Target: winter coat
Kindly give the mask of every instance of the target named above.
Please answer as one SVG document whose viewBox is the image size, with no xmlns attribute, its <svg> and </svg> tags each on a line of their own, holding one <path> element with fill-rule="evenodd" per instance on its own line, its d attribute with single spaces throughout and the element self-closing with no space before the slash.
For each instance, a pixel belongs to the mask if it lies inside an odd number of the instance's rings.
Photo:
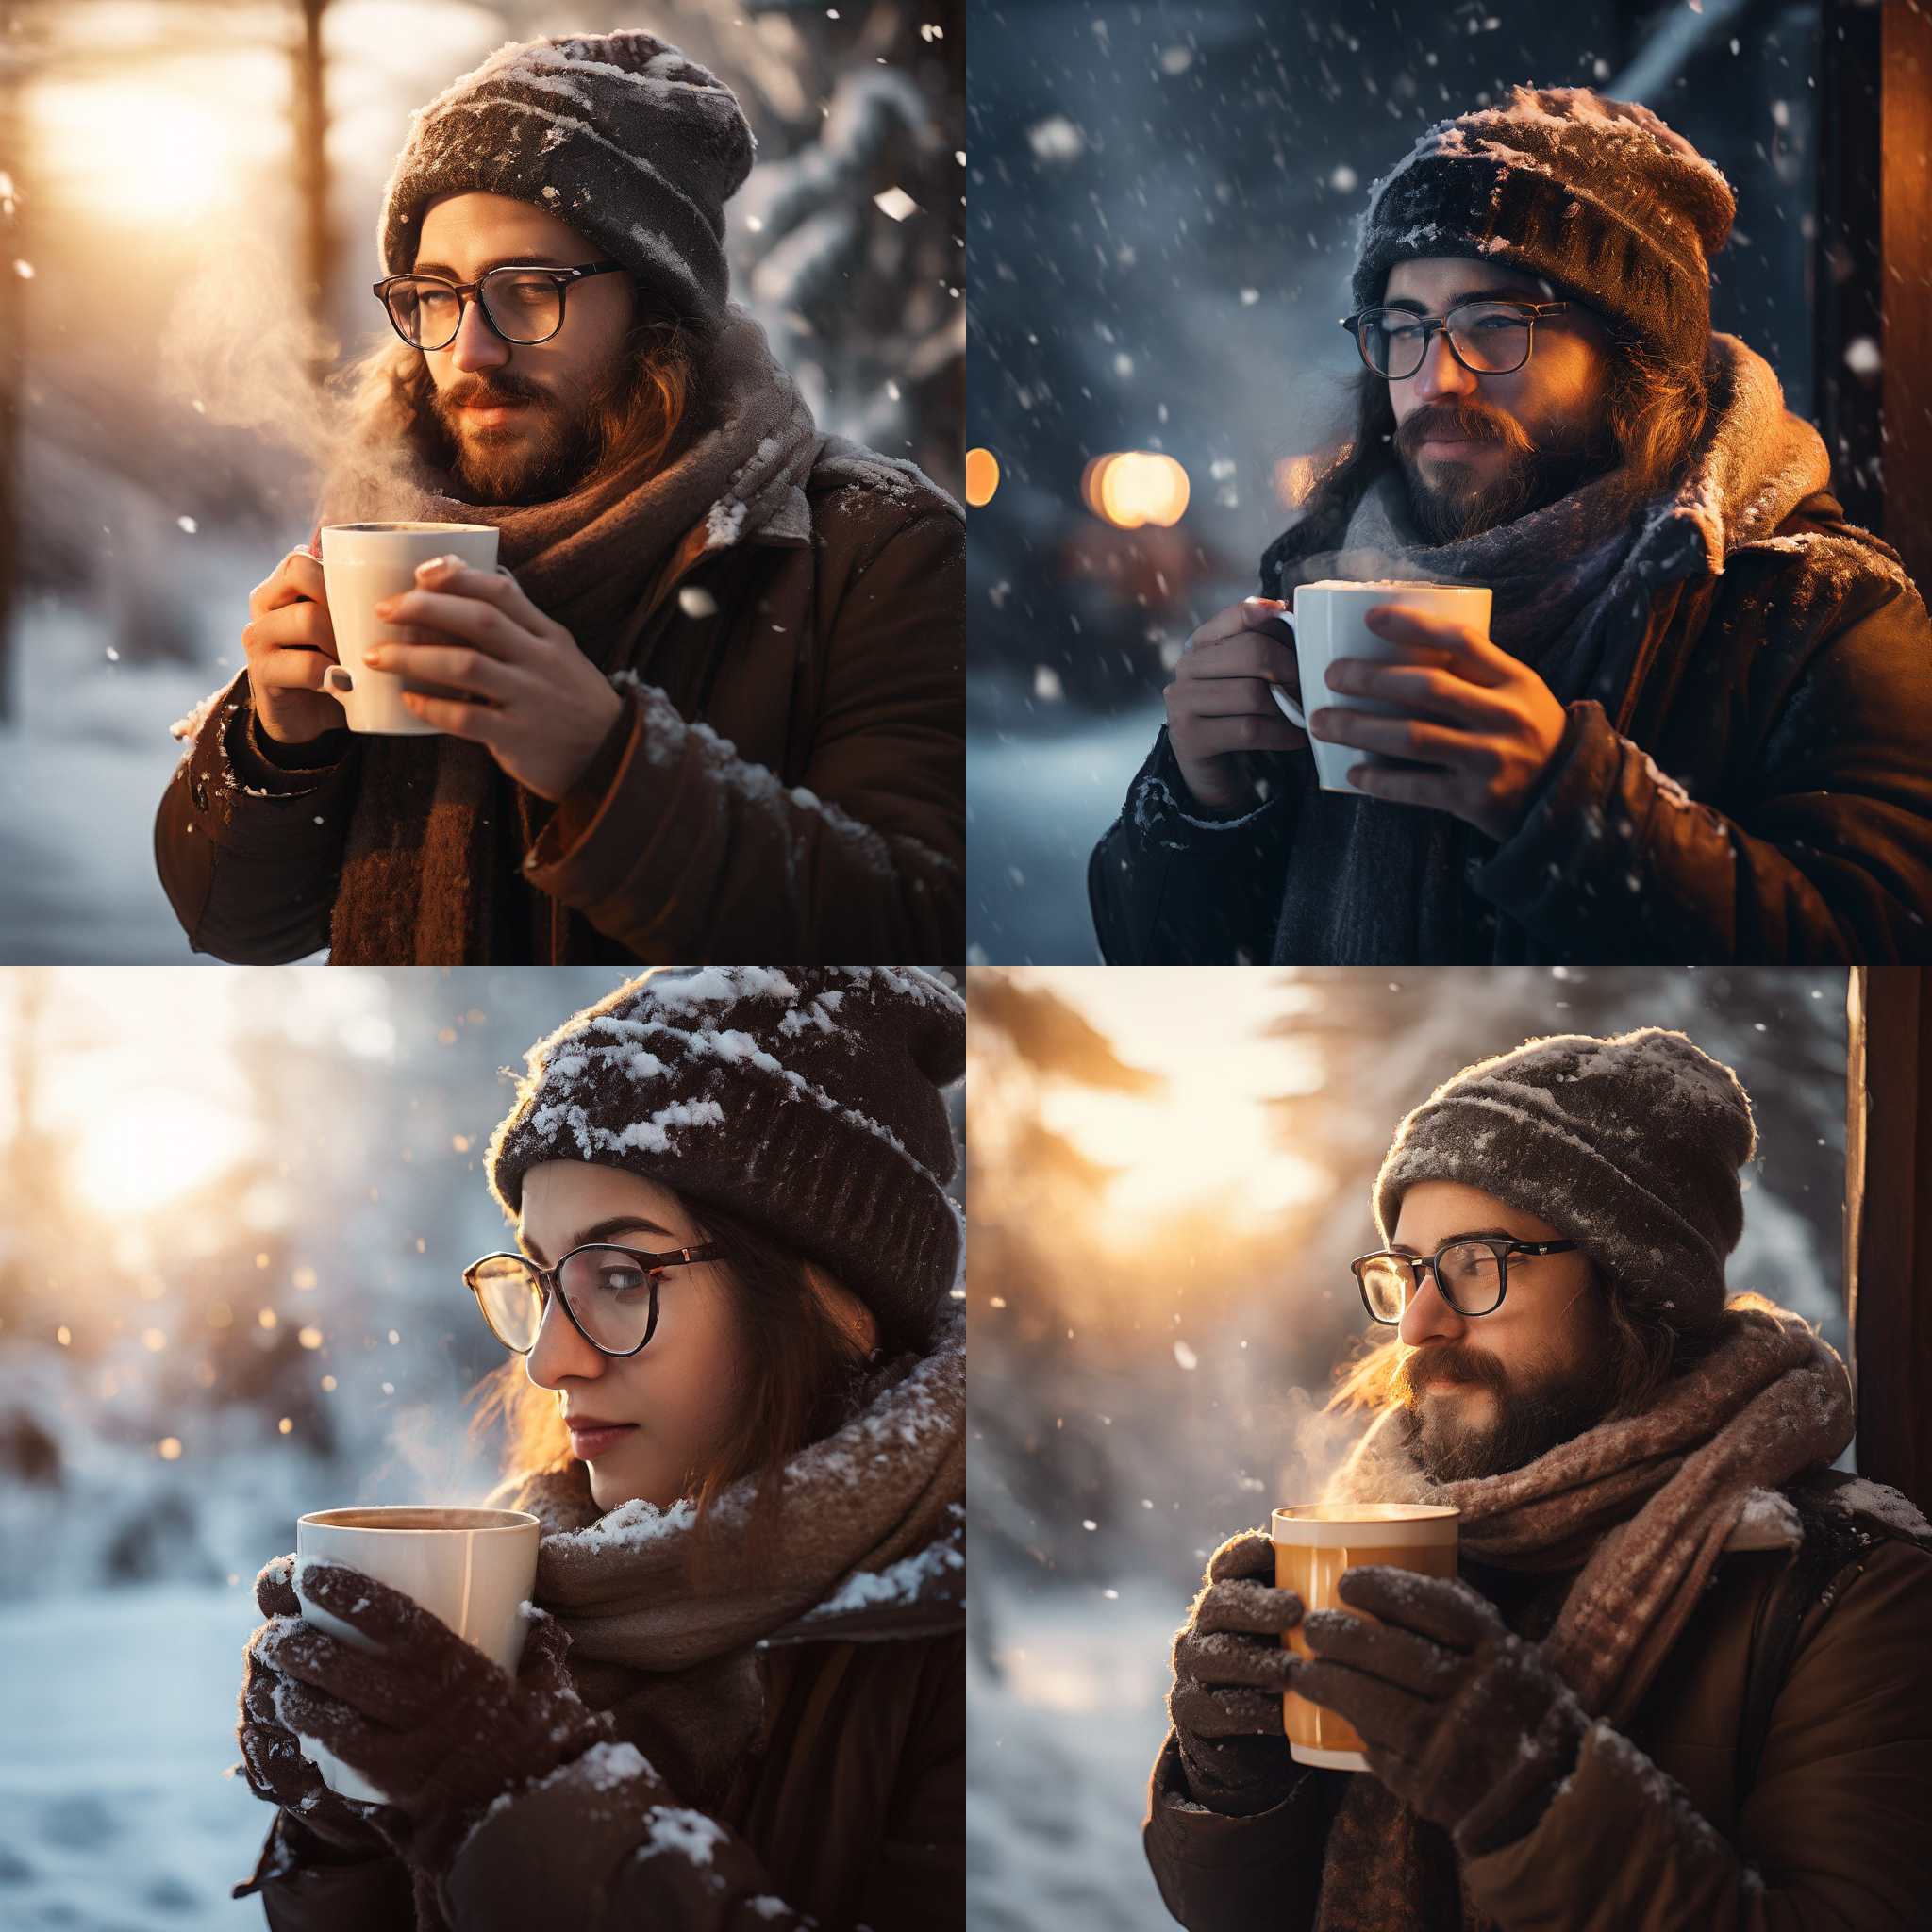
<svg viewBox="0 0 1932 1932">
<path fill-rule="evenodd" d="M 1816 1518 L 1808 1516 L 1806 1551 L 1750 1549 L 1736 1536 L 1679 1640 L 1622 1731 L 1593 1727 L 1574 1771 L 1526 1836 L 1461 1866 L 1464 1914 L 1510 1932 L 1889 1932 L 1926 1924 L 1932 1872 L 1932 1674 L 1924 1666 L 1924 1633 L 1932 1605 L 1932 1555 L 1865 1518 L 1822 1565 L 1813 1562 Z M 1142 1842 L 1164 1902 L 1190 1932 L 1292 1932 L 1313 1925 L 1328 1823 L 1353 1773 L 1307 1771 L 1279 1806 L 1249 1819 L 1218 1814 L 1192 1802 L 1171 1731 L 1155 1766 Z M 1771 1655 L 1783 1604 L 1796 1642 L 1788 1661 Z M 1809 1586 L 1782 1594 L 1787 1578 L 1809 1576 Z M 1849 1479 L 1824 1476 L 1824 1490 L 1842 1489 Z"/>
<path fill-rule="evenodd" d="M 654 1834 L 649 1808 L 664 1801 L 661 1788 L 600 1778 L 595 1765 L 576 1764 L 492 1809 L 458 1849 L 442 1890 L 443 1908 L 454 1932 L 529 1932 L 529 1928 L 648 1927 L 668 1932 L 742 1932 L 749 1926 L 799 1927 L 810 1912 L 822 1932 L 941 1932 L 964 1925 L 964 1632 L 914 1638 L 844 1618 L 839 1641 L 794 1639 L 758 1650 L 768 1711 L 759 1745 L 744 1760 L 711 1825 Z M 398 1857 L 382 1857 L 354 1865 L 312 1863 L 260 1885 L 271 1932 L 408 1932 L 416 1924 L 409 1874 Z M 278 1812 L 261 1864 L 272 1864 L 284 1818 Z"/>
<path fill-rule="evenodd" d="M 653 590 L 637 658 L 650 687 L 624 685 L 625 711 L 576 788 L 553 808 L 514 786 L 517 813 L 500 812 L 490 931 L 475 963 L 894 962 L 961 958 L 964 948 L 963 526 L 954 505 L 931 488 L 872 485 L 821 465 L 806 487 L 813 528 L 808 539 L 755 531 L 723 550 L 687 541 Z M 254 741 L 246 672 L 207 711 L 157 813 L 154 848 L 161 880 L 192 947 L 237 963 L 284 963 L 328 945 L 362 746 L 348 733 L 327 735 L 340 756 L 308 772 L 269 763 Z M 392 954 L 334 955 L 336 963 L 412 963 L 420 937 L 402 909 Z"/>
<path fill-rule="evenodd" d="M 1720 575 L 1662 586 L 1652 598 L 1635 676 L 1617 723 L 1595 699 L 1570 702 L 1561 741 L 1516 831 L 1501 843 L 1462 824 L 1463 931 L 1475 937 L 1458 958 L 1305 963 L 1857 963 L 1932 959 L 1932 619 L 1887 547 L 1849 524 L 1827 491 L 1801 502 L 1772 537 L 1733 547 Z M 1254 755 L 1271 788 L 1257 810 L 1224 820 L 1200 812 L 1182 780 L 1164 728 L 1089 864 L 1089 896 L 1102 953 L 1109 963 L 1266 963 L 1276 958 L 1276 924 L 1299 882 L 1323 878 L 1333 857 L 1307 828 L 1341 799 L 1318 791 L 1307 752 Z"/>
</svg>

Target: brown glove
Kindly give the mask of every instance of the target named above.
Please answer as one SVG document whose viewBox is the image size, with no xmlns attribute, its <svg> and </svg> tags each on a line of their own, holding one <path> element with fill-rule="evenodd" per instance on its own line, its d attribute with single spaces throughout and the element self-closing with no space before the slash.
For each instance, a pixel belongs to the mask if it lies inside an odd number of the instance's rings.
<svg viewBox="0 0 1932 1932">
<path fill-rule="evenodd" d="M 1447 1828 L 1465 1857 L 1516 1842 L 1539 1821 L 1560 1782 L 1574 1770 L 1590 1720 L 1569 1689 L 1534 1646 L 1509 1631 L 1491 1604 L 1460 1579 L 1426 1577 L 1392 1566 L 1352 1567 L 1338 1582 L 1340 1599 L 1381 1621 L 1373 1624 L 1336 1610 L 1309 1613 L 1302 1627 L 1315 1656 L 1297 1673 L 1295 1690 L 1337 1711 L 1361 1733 L 1371 1771 L 1417 1814 Z"/>
<path fill-rule="evenodd" d="M 1274 1545 L 1266 1531 L 1255 1530 L 1229 1539 L 1213 1553 L 1189 1622 L 1177 1634 L 1173 1653 L 1174 1685 L 1167 1702 L 1182 1762 L 1196 1801 L 1216 1811 L 1251 1816 L 1280 1802 L 1303 1772 L 1291 1759 L 1284 1729 L 1282 1696 L 1299 1662 L 1280 1642 L 1281 1633 L 1301 1620 L 1304 1607 L 1297 1594 L 1274 1588 Z"/>
<path fill-rule="evenodd" d="M 307 1859 L 324 1862 L 379 1857 L 396 1850 L 408 1834 L 408 1821 L 391 1807 L 344 1799 L 326 1786 L 315 1765 L 303 1756 L 299 1741 L 277 1717 L 275 1700 L 281 1678 L 256 1654 L 255 1643 L 278 1620 L 297 1617 L 300 1609 L 291 1581 L 292 1556 L 274 1558 L 257 1576 L 255 1591 L 258 1607 L 271 1622 L 254 1632 L 244 1660 L 244 1679 L 239 1702 L 238 1740 L 242 1754 L 241 1771 L 255 1795 L 284 1809 L 284 1833 L 295 1864 Z M 235 1890 L 236 1897 L 257 1889 L 252 1882 Z"/>
<path fill-rule="evenodd" d="M 403 1855 L 421 1872 L 442 1874 L 469 1828 L 498 1795 L 535 1780 L 615 1735 L 609 1715 L 583 1705 L 563 1664 L 570 1639 L 551 1616 L 535 1611 L 515 1679 L 408 1596 L 341 1563 L 311 1558 L 302 1564 L 304 1594 L 379 1646 L 379 1654 L 352 1648 L 300 1618 L 274 1622 L 256 1634 L 252 1648 L 259 1660 L 288 1680 L 275 1693 L 275 1707 L 285 1725 L 314 1739 L 382 1790 L 413 1827 Z"/>
</svg>

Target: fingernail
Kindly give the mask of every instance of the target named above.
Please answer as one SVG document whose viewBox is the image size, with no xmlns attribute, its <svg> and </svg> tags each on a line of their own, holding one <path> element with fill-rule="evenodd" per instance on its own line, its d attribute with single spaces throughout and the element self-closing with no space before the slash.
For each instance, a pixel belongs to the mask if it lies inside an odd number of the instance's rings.
<svg viewBox="0 0 1932 1932">
<path fill-rule="evenodd" d="M 364 654 L 365 662 L 370 665 L 379 667 L 388 662 L 390 658 L 390 653 L 386 647 L 378 645 L 366 648 Z"/>
<path fill-rule="evenodd" d="M 391 596 L 378 601 L 374 608 L 375 616 L 386 619 L 393 616 L 400 603 L 400 598 Z"/>
</svg>

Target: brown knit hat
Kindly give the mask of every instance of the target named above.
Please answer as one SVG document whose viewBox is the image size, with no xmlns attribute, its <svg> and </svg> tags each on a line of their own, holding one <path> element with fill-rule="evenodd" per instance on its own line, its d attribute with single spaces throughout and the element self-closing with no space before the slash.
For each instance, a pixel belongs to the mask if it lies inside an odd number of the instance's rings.
<svg viewBox="0 0 1932 1932">
<path fill-rule="evenodd" d="M 890 1339 L 924 1338 L 951 1294 L 961 1240 L 958 1212 L 944 1191 L 958 1158 L 941 1090 L 963 1074 L 965 1004 L 948 985 L 915 968 L 661 968 L 620 987 L 530 1048 L 516 1105 L 492 1136 L 486 1163 L 493 1194 L 512 1217 L 519 1211 L 524 1173 L 543 1161 L 576 1159 L 623 1168 L 671 1187 L 700 1207 L 711 1202 L 758 1225 L 832 1272 L 868 1305 Z"/>
<path fill-rule="evenodd" d="M 1735 214 L 1735 195 L 1721 171 L 1648 108 L 1579 89 L 1516 86 L 1503 104 L 1434 124 L 1394 168 L 1371 185 L 1369 205 L 1359 219 L 1351 296 L 1357 312 L 1382 301 L 1390 268 L 1402 259 L 1460 256 L 1543 275 L 1628 329 L 1653 353 L 1677 367 L 1702 368 L 1709 336 L 1709 258 L 1724 245 Z"/>
<path fill-rule="evenodd" d="M 1647 1026 L 1611 1039 L 1574 1034 L 1539 1038 L 1461 1070 L 1404 1119 L 1374 1184 L 1374 1208 L 1383 1241 L 1393 1233 L 1404 1191 L 1420 1181 L 1447 1179 L 1476 1188 L 1557 1228 L 1605 1269 L 1622 1292 L 1672 1312 L 1673 1324 L 1692 1331 L 1715 1323 L 1725 1303 L 1724 1260 L 1741 1235 L 1743 1216 L 1739 1170 L 1756 1150 L 1751 1103 L 1733 1071 L 1697 1047 L 1683 1032 Z"/>
<path fill-rule="evenodd" d="M 384 195 L 377 240 L 385 275 L 407 273 L 415 259 L 420 214 L 430 201 L 448 192 L 483 191 L 535 204 L 567 221 L 667 300 L 682 320 L 703 333 L 716 329 L 727 297 L 724 205 L 748 175 L 757 143 L 735 95 L 715 75 L 645 31 L 626 29 L 606 35 L 574 35 L 507 43 L 415 113 Z"/>
</svg>

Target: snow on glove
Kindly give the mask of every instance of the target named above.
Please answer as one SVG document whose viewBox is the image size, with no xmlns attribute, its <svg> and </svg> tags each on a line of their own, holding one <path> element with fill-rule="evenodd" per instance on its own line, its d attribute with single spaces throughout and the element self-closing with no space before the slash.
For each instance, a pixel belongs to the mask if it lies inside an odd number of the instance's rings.
<svg viewBox="0 0 1932 1932">
<path fill-rule="evenodd" d="M 293 1851 L 309 1851 L 301 1834 L 312 1834 L 328 1851 L 359 1857 L 376 1857 L 397 1850 L 409 1830 L 408 1820 L 389 1807 L 362 1804 L 343 1798 L 324 1782 L 316 1766 L 302 1755 L 300 1742 L 277 1717 L 274 1700 L 281 1677 L 254 1655 L 254 1642 L 270 1625 L 256 1630 L 244 1657 L 244 1679 L 239 1701 L 238 1740 L 242 1754 L 241 1772 L 255 1795 L 282 1808 L 295 1823 Z M 255 1588 L 258 1606 L 271 1622 L 299 1613 L 291 1579 L 292 1556 L 274 1557 L 258 1574 Z M 238 1898 L 258 1889 L 252 1881 L 235 1889 Z"/>
<path fill-rule="evenodd" d="M 275 1707 L 284 1724 L 316 1740 L 384 1791 L 413 1826 L 404 1856 L 419 1871 L 442 1874 L 470 1827 L 496 1797 L 551 1772 L 615 1733 L 609 1716 L 583 1705 L 563 1664 L 569 1636 L 548 1613 L 533 1610 L 517 1676 L 512 1677 L 409 1597 L 342 1563 L 308 1557 L 303 1564 L 303 1591 L 314 1603 L 381 1647 L 375 1654 L 353 1648 L 299 1617 L 275 1619 L 254 1640 L 255 1656 L 289 1681 L 276 1691 Z"/>
<path fill-rule="evenodd" d="M 1177 1633 L 1172 1656 L 1175 1680 L 1167 1704 L 1184 1770 L 1196 1801 L 1221 1812 L 1248 1816 L 1279 1803 L 1302 1772 L 1289 1755 L 1281 1699 L 1299 1662 L 1280 1642 L 1281 1633 L 1303 1619 L 1303 1601 L 1293 1592 L 1274 1588 L 1274 1559 L 1272 1539 L 1257 1529 L 1232 1537 L 1212 1554 L 1189 1623 Z"/>
<path fill-rule="evenodd" d="M 1429 1577 L 1390 1566 L 1371 1565 L 1346 1570 L 1337 1585 L 1341 1600 L 1380 1621 L 1373 1624 L 1339 1611 L 1311 1612 L 1302 1626 L 1314 1656 L 1296 1675 L 1295 1690 L 1342 1715 L 1360 1733 L 1371 1771 L 1417 1814 L 1449 1829 L 1463 1857 L 1474 1857 L 1514 1842 L 1531 1830 L 1575 1763 L 1589 1721 L 1574 1695 L 1535 1647 L 1509 1631 L 1491 1604 L 1460 1579 Z"/>
</svg>

